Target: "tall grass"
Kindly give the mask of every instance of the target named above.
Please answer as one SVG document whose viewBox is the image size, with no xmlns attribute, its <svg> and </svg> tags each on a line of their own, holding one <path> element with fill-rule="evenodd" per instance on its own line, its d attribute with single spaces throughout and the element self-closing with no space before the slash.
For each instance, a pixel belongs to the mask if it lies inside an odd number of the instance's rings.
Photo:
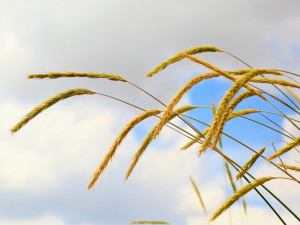
<svg viewBox="0 0 300 225">
<path fill-rule="evenodd" d="M 166 104 L 148 92 L 124 78 L 118 75 L 103 73 L 52 72 L 48 74 L 37 74 L 29 75 L 28 79 L 50 79 L 78 77 L 93 78 L 106 78 L 113 81 L 120 81 L 133 86 L 157 101 L 165 107 L 163 111 L 156 109 L 144 109 L 136 105 L 105 94 L 85 89 L 68 90 L 49 99 L 37 106 L 22 119 L 11 131 L 13 133 L 19 130 L 32 119 L 44 110 L 61 100 L 78 95 L 87 94 L 98 94 L 133 106 L 143 112 L 129 122 L 117 137 L 109 151 L 95 172 L 87 188 L 92 188 L 99 177 L 112 159 L 118 147 L 125 137 L 137 124 L 150 117 L 158 117 L 158 122 L 145 138 L 140 148 L 136 153 L 126 175 L 126 179 L 129 177 L 138 161 L 153 139 L 161 133 L 163 127 L 167 126 L 189 139 L 182 149 L 186 151 L 193 145 L 198 145 L 199 157 L 209 148 L 225 160 L 225 169 L 234 192 L 215 212 L 208 212 L 200 194 L 200 189 L 192 178 L 189 178 L 205 213 L 212 214 L 211 221 L 216 219 L 239 199 L 254 190 L 274 213 L 282 224 L 286 224 L 285 220 L 272 205 L 267 198 L 257 189 L 258 185 L 265 189 L 277 201 L 290 212 L 293 217 L 300 222 L 299 216 L 291 209 L 270 190 L 266 188 L 263 184 L 274 179 L 283 178 L 280 182 L 295 182 L 300 183 L 293 175 L 290 170 L 299 171 L 299 165 L 292 165 L 293 162 L 283 163 L 280 157 L 289 154 L 300 144 L 300 137 L 295 137 L 269 118 L 271 113 L 286 119 L 293 126 L 300 131 L 299 122 L 282 111 L 284 107 L 300 115 L 299 108 L 299 97 L 291 88 L 300 88 L 299 83 L 290 76 L 300 76 L 287 71 L 272 69 L 253 68 L 235 56 L 213 46 L 199 46 L 180 52 L 157 66 L 146 75 L 150 78 L 174 63 L 186 58 L 212 71 L 198 75 L 182 86 L 170 102 Z M 276 132 L 290 139 L 283 147 L 271 154 L 266 149 L 270 143 L 265 143 L 260 150 L 256 150 L 232 136 L 224 132 L 227 122 L 239 117 L 246 119 L 265 127 L 271 132 Z M 232 84 L 216 107 L 194 106 L 185 106 L 176 109 L 176 106 L 182 97 L 186 94 L 197 84 L 213 78 L 218 79 L 223 77 L 229 80 Z M 212 64 L 194 56 L 194 55 L 207 52 L 218 54 L 225 53 L 244 63 L 249 68 L 232 71 L 225 71 Z M 239 144 L 248 151 L 253 153 L 250 159 L 245 158 L 245 165 L 241 165 L 233 160 L 231 155 L 223 153 L 221 137 L 226 137 Z M 259 158 L 275 170 L 281 171 L 283 177 L 265 177 L 255 178 L 250 171 Z M 213 108 L 213 118 L 211 124 L 207 124 L 200 120 L 201 118 L 187 116 L 183 113 L 197 108 Z M 274 108 L 271 112 L 250 108 L 233 111 L 241 104 L 256 96 L 265 104 Z M 265 90 L 257 87 L 255 83 L 263 83 L 273 85 L 279 94 L 272 94 Z M 170 122 L 174 117 L 178 117 L 189 127 L 192 132 Z M 132 224 L 169 224 L 165 221 L 148 221 L 133 221 Z M 237 179 L 242 179 L 249 183 L 238 189 Z M 196 128 L 199 122 L 208 127 L 202 131 Z M 261 115 L 273 123 L 272 127 L 266 124 L 262 119 Z M 230 169 L 236 170 L 235 180 Z M 257 117 L 247 118 L 251 114 L 256 114 Z M 281 79 L 269 77 L 269 75 L 277 76 Z M 243 205 L 246 213 L 246 205 L 243 199 Z M 245 122 L 242 128 L 246 132 Z M 279 87 L 286 87 L 285 91 Z"/>
</svg>

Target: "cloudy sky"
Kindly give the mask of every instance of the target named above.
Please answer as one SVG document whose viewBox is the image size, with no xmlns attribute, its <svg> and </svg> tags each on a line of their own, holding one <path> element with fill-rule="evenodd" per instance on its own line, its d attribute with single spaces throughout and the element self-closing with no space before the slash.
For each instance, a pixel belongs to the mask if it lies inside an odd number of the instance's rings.
<svg viewBox="0 0 300 225">
<path fill-rule="evenodd" d="M 238 56 L 254 67 L 277 68 L 300 73 L 300 2 L 296 0 L 258 1 L 211 1 L 143 0 L 135 1 L 73 0 L 34 1 L 0 0 L 0 139 L 0 225 L 122 225 L 134 220 L 166 220 L 178 225 L 190 225 L 207 224 L 207 218 L 203 212 L 188 178 L 192 176 L 198 185 L 210 216 L 227 198 L 222 159 L 210 150 L 202 158 L 197 158 L 197 147 L 185 152 L 179 152 L 180 147 L 189 140 L 171 130 L 165 129 L 160 137 L 147 149 L 128 181 L 123 181 L 131 159 L 145 135 L 155 123 L 156 119 L 150 119 L 133 131 L 122 144 L 110 166 L 92 190 L 87 190 L 88 182 L 97 166 L 123 126 L 141 112 L 131 107 L 101 96 L 78 96 L 59 103 L 45 111 L 13 136 L 8 130 L 36 105 L 55 94 L 68 89 L 82 87 L 117 97 L 147 109 L 161 107 L 157 102 L 127 84 L 102 80 L 74 79 L 40 80 L 27 80 L 27 74 L 46 73 L 54 71 L 101 72 L 118 74 L 147 90 L 167 103 L 183 84 L 206 69 L 187 60 L 175 64 L 150 79 L 144 77 L 153 67 L 174 54 L 194 46 L 213 45 Z M 246 220 L 239 203 L 231 209 L 233 224 L 258 224 L 267 219 L 270 224 L 280 224 L 279 220 L 257 195 L 251 192 L 246 198 L 248 205 L 248 215 Z M 227 81 L 220 79 L 200 84 L 181 100 L 180 105 L 187 104 L 210 106 L 212 101 L 218 101 L 230 85 Z M 237 119 L 227 131 L 256 149 L 260 148 L 270 140 L 285 138 L 249 122 L 247 131 L 241 132 L 241 124 L 245 120 Z M 300 211 L 299 187 L 292 181 L 272 181 L 267 185 L 299 215 Z M 219 53 L 211 53 L 200 56 L 225 70 L 245 68 L 241 63 L 227 55 Z M 252 154 L 240 146 L 224 139 L 224 151 L 240 162 L 245 162 Z M 261 160 L 253 172 L 258 177 L 266 175 L 283 176 Z M 289 224 L 297 224 L 296 220 L 284 209 L 268 196 L 271 202 Z M 197 108 L 192 115 L 201 117 L 205 122 L 210 123 L 210 110 Z M 229 214 L 225 213 L 214 224 L 229 224 Z M 255 101 L 250 101 L 245 107 L 273 110 L 262 106 Z M 297 135 L 296 131 L 286 122 L 277 118 L 278 122 Z M 299 154 L 291 153 L 285 160 L 292 162 Z"/>
</svg>

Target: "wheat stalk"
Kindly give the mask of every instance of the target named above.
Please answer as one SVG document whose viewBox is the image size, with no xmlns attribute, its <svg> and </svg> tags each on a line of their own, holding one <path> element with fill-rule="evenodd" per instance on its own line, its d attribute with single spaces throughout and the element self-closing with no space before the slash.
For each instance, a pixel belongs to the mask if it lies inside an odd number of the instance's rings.
<svg viewBox="0 0 300 225">
<path fill-rule="evenodd" d="M 260 110 L 251 109 L 247 109 L 245 110 L 241 110 L 231 113 L 227 120 L 228 121 L 237 117 L 249 114 L 261 112 Z M 191 140 L 186 144 L 182 147 L 181 146 L 181 150 L 185 150 L 190 147 L 199 140 L 202 136 L 199 134 L 198 133 L 195 139 Z M 202 135 L 206 135 L 210 128 L 211 127 L 207 127 L 204 131 L 201 132 Z"/>
<path fill-rule="evenodd" d="M 163 115 L 158 123 L 157 128 L 153 135 L 154 140 L 166 123 L 167 119 L 175 106 L 183 96 L 186 93 L 194 86 L 200 82 L 211 78 L 217 77 L 220 75 L 219 74 L 212 72 L 214 73 L 205 73 L 207 74 L 197 76 L 193 78 L 180 89 L 170 102 L 165 111 Z"/>
<path fill-rule="evenodd" d="M 287 169 L 294 170 L 300 172 L 300 167 L 290 165 L 284 164 L 276 164 Z"/>
<path fill-rule="evenodd" d="M 199 190 L 195 182 L 191 176 L 190 175 L 190 180 L 193 186 L 199 200 L 203 210 L 206 215 L 207 215 L 207 211 L 202 198 Z"/>
<path fill-rule="evenodd" d="M 261 78 L 254 78 L 249 81 L 250 82 L 261 83 L 278 84 L 283 86 L 287 86 L 297 88 L 299 89 L 300 87 L 300 85 L 295 83 L 280 79 Z"/>
<path fill-rule="evenodd" d="M 146 76 L 148 77 L 152 77 L 155 74 L 164 69 L 171 64 L 172 64 L 181 60 L 184 58 L 182 54 L 183 53 L 188 55 L 192 55 L 200 53 L 209 52 L 222 52 L 221 50 L 213 46 L 200 46 L 198 47 L 194 47 L 179 53 L 173 56 L 166 61 L 162 63 L 149 72 Z"/>
<path fill-rule="evenodd" d="M 258 110 L 252 109 L 244 109 L 246 110 L 242 110 L 236 111 L 231 113 L 228 119 L 228 121 L 237 117 L 238 117 L 254 113 L 258 113 L 262 111 Z"/>
<path fill-rule="evenodd" d="M 113 157 L 118 147 L 130 131 L 139 123 L 147 118 L 158 114 L 162 111 L 157 109 L 151 109 L 153 110 L 148 110 L 140 114 L 129 122 L 120 133 L 116 139 L 115 140 L 110 149 L 100 164 L 98 168 L 95 172 L 89 184 L 88 189 L 92 188 L 99 177 L 107 166 L 109 162 Z"/>
<path fill-rule="evenodd" d="M 78 89 L 73 89 L 65 91 L 54 96 L 42 103 L 37 106 L 31 111 L 18 123 L 11 129 L 11 133 L 15 133 L 31 120 L 39 114 L 44 110 L 48 108 L 58 102 L 62 100 L 73 96 L 80 95 L 88 94 L 93 95 L 91 94 L 96 94 L 96 92 L 91 91 L 87 89 L 80 88 Z"/>
<path fill-rule="evenodd" d="M 222 204 L 222 206 L 214 213 L 210 219 L 210 221 L 213 221 L 218 217 L 227 209 L 233 204 L 237 201 L 239 200 L 239 198 L 243 196 L 258 186 L 259 186 L 270 180 L 278 178 L 276 177 L 264 177 L 255 180 L 248 184 L 243 187 L 236 192 Z"/>
<path fill-rule="evenodd" d="M 132 162 L 127 172 L 126 176 L 126 180 L 127 180 L 137 163 L 140 157 L 146 149 L 150 143 L 153 139 L 153 135 L 158 125 L 155 125 L 150 132 L 145 138 L 142 143 L 139 149 L 133 157 Z M 167 121 L 168 122 L 181 113 L 197 108 L 198 107 L 194 106 L 187 105 L 179 108 L 169 115 L 169 117 Z"/>
<path fill-rule="evenodd" d="M 244 176 L 244 175 L 252 166 L 260 156 L 261 155 L 264 153 L 266 147 L 261 148 L 258 152 L 260 154 L 256 154 L 256 153 L 253 155 L 252 156 L 245 164 L 240 171 L 236 176 L 236 180 L 237 180 Z"/>
<path fill-rule="evenodd" d="M 266 159 L 269 160 L 269 161 L 282 155 L 289 151 L 295 147 L 300 144 L 300 136 L 298 137 L 279 150 L 275 153 L 270 156 L 270 157 Z"/>
<path fill-rule="evenodd" d="M 253 68 L 251 69 L 241 69 L 233 71 L 226 71 L 229 73 L 233 75 L 243 75 L 253 70 Z M 269 69 L 267 74 L 276 75 L 283 75 L 282 73 L 277 70 Z"/>
<path fill-rule="evenodd" d="M 186 144 L 182 147 L 181 146 L 181 150 L 185 150 L 190 147 L 195 143 L 203 137 L 199 134 L 197 134 L 196 138 L 192 140 L 191 140 Z M 200 132 L 205 136 L 209 129 L 209 127 L 207 127 L 204 131 Z"/>
<path fill-rule="evenodd" d="M 242 77 L 238 78 L 234 84 L 227 92 L 223 98 L 220 103 L 217 111 L 213 119 L 213 121 L 210 129 L 207 135 L 207 137 L 204 141 L 200 148 L 199 153 L 200 154 L 205 151 L 212 139 L 213 135 L 217 135 L 216 130 L 218 126 L 220 121 L 222 121 L 222 119 L 224 112 L 227 108 L 228 105 L 230 101 L 234 96 L 249 80 L 258 75 L 262 74 L 267 70 L 261 69 L 255 69 L 245 74 Z M 215 139 L 215 140 L 212 145 L 214 148 L 216 144 L 218 139 Z M 259 96 L 261 94 L 256 91 L 256 92 Z"/>
<path fill-rule="evenodd" d="M 232 177 L 232 175 L 228 164 L 226 160 L 224 163 L 227 175 L 228 175 L 229 180 L 234 192 L 238 191 L 237 190 L 236 186 Z"/>
<path fill-rule="evenodd" d="M 85 73 L 73 72 L 50 72 L 52 73 L 44 74 L 34 74 L 28 75 L 28 78 L 31 79 L 43 79 L 47 78 L 50 79 L 54 79 L 64 77 L 69 77 L 67 78 L 74 77 L 78 77 L 97 78 L 106 78 L 113 81 L 118 81 L 127 82 L 127 80 L 118 75 L 113 74 L 101 73 L 83 72 Z"/>
<path fill-rule="evenodd" d="M 183 52 L 183 56 L 187 57 L 187 58 L 191 59 L 191 60 L 201 64 L 210 69 L 218 73 L 228 79 L 233 80 L 231 81 L 236 82 L 238 78 L 235 77 L 229 73 L 205 61 L 190 55 L 184 54 Z M 260 96 L 261 98 L 265 99 L 261 94 L 252 88 L 250 87 L 246 84 L 244 84 L 244 87 L 255 94 Z M 261 69 L 252 69 L 254 70 L 269 71 L 271 70 Z M 251 72 L 252 71 L 248 72 L 251 73 Z"/>
<path fill-rule="evenodd" d="M 216 139 L 218 139 L 220 134 L 221 134 L 224 128 L 225 124 L 229 119 L 230 121 L 229 117 L 233 118 L 236 116 L 232 116 L 231 112 L 235 109 L 237 105 L 241 103 L 241 102 L 249 97 L 254 96 L 254 93 L 248 90 L 236 96 L 228 106 L 224 113 L 224 114 L 221 118 L 219 123 L 216 135 L 215 134 Z"/>
<path fill-rule="evenodd" d="M 296 100 L 298 104 L 299 106 L 300 104 L 300 99 L 298 95 L 291 89 L 287 87 L 284 88 L 296 99 Z"/>
</svg>

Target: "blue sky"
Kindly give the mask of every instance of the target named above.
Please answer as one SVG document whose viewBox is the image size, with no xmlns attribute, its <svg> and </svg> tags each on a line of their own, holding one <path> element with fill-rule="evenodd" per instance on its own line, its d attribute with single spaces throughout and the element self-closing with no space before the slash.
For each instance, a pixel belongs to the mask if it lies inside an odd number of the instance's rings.
<svg viewBox="0 0 300 225">
<path fill-rule="evenodd" d="M 168 103 L 179 89 L 194 76 L 208 70 L 186 59 L 174 64 L 150 79 L 144 77 L 151 69 L 174 54 L 194 46 L 213 45 L 237 55 L 254 67 L 283 69 L 299 73 L 300 5 L 298 1 L 154 1 L 98 1 L 94 0 L 80 1 L 0 1 L 0 58 L 2 62 L 0 69 L 0 181 L 0 225 L 121 225 L 137 219 L 157 219 L 185 225 L 206 224 L 207 219 L 202 211 L 188 178 L 191 174 L 199 186 L 210 215 L 218 208 L 226 198 L 222 160 L 211 150 L 198 159 L 196 146 L 189 151 L 179 152 L 179 148 L 186 143 L 187 139 L 168 129 L 149 147 L 137 165 L 130 179 L 124 183 L 124 178 L 131 159 L 146 134 L 158 120 L 150 118 L 131 132 L 119 148 L 112 162 L 93 190 L 88 191 L 87 186 L 90 178 L 123 126 L 140 112 L 133 108 L 100 96 L 79 96 L 63 101 L 48 109 L 12 136 L 8 130 L 36 105 L 59 92 L 69 89 L 81 87 L 111 95 L 136 104 L 144 108 L 164 108 L 128 84 L 103 80 L 73 79 L 41 80 L 29 80 L 25 78 L 29 74 L 57 71 L 102 72 L 119 74 Z M 219 101 L 232 83 L 223 79 L 214 79 L 196 85 L 182 100 L 178 105 L 191 104 L 206 106 Z M 244 129 L 247 123 L 247 143 L 257 149 L 263 146 L 267 139 L 285 139 L 281 136 L 237 117 L 224 131 L 245 141 Z M 253 192 L 247 196 L 248 205 L 248 223 L 255 225 L 266 219 L 274 224 L 278 224 L 278 220 Z M 291 182 L 271 181 L 269 185 L 289 206 L 299 212 L 299 188 Z M 197 56 L 214 64 L 225 70 L 245 68 L 241 63 L 225 54 L 210 53 Z M 224 138 L 224 151 L 243 164 L 252 153 Z M 255 176 L 280 175 L 261 160 L 253 171 Z M 211 123 L 211 109 L 196 109 L 189 114 L 201 118 L 204 122 Z M 274 111 L 272 107 L 263 105 L 254 96 L 241 106 Z M 242 224 L 244 220 L 238 203 L 232 210 L 235 217 L 233 224 Z M 272 116 L 279 123 L 294 134 L 300 134 L 283 119 Z M 295 224 L 295 220 L 282 208 L 278 207 L 288 224 Z M 228 212 L 213 224 L 228 224 Z M 286 160 L 290 162 L 296 156 L 293 152 Z M 273 92 L 272 87 L 262 86 Z M 257 114 L 256 119 L 265 120 Z M 174 121 L 182 125 L 179 120 Z"/>
</svg>

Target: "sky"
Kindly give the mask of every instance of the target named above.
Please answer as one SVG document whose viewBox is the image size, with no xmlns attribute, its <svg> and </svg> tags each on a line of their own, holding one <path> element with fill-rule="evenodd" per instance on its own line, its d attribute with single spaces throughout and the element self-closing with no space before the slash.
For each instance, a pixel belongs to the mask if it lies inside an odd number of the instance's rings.
<svg viewBox="0 0 300 225">
<path fill-rule="evenodd" d="M 11 135 L 9 130 L 35 106 L 57 93 L 74 88 L 85 88 L 113 96 L 147 109 L 163 107 L 146 95 L 128 84 L 105 80 L 73 79 L 39 80 L 27 80 L 27 75 L 57 71 L 100 72 L 118 74 L 168 103 L 179 89 L 194 76 L 209 70 L 186 59 L 176 63 L 150 78 L 144 76 L 155 66 L 177 53 L 195 46 L 212 45 L 240 57 L 253 67 L 262 68 L 275 68 L 300 73 L 300 2 L 296 0 L 258 1 L 232 1 L 226 0 L 204 1 L 132 0 L 38 1 L 0 0 L 0 108 L 0 225 L 122 225 L 134 220 L 165 220 L 175 224 L 190 225 L 207 224 L 208 217 L 204 214 L 189 179 L 191 175 L 197 183 L 210 216 L 232 192 L 230 188 L 226 191 L 222 160 L 215 152 L 209 151 L 197 158 L 197 145 L 188 151 L 180 152 L 179 148 L 189 140 L 169 129 L 164 129 L 159 138 L 152 143 L 138 163 L 130 178 L 125 183 L 124 178 L 132 157 L 139 147 L 144 137 L 157 120 L 150 118 L 131 132 L 121 145 L 109 167 L 92 190 L 87 190 L 88 183 L 93 173 L 122 128 L 141 112 L 132 107 L 102 96 L 77 96 L 58 103 L 36 117 L 15 134 Z M 280 224 L 279 220 L 255 193 L 251 192 L 246 196 L 248 212 L 247 220 L 243 214 L 241 204 L 235 204 L 231 210 L 233 224 L 245 224 L 258 225 L 267 220 L 271 224 Z M 284 137 L 252 123 L 239 118 L 230 123 L 230 127 L 225 127 L 225 131 L 247 143 L 255 149 L 260 149 L 267 141 L 277 139 L 289 141 Z M 178 106 L 188 104 L 207 106 L 219 101 L 232 83 L 223 79 L 217 79 L 198 84 L 181 100 Z M 275 180 L 266 185 L 299 215 L 300 211 L 300 197 L 299 186 L 289 180 Z M 197 56 L 214 64 L 225 70 L 233 70 L 247 67 L 225 53 L 208 53 Z M 224 151 L 242 164 L 251 156 L 251 152 L 224 138 Z M 254 176 L 285 176 L 261 160 L 253 170 Z M 266 194 L 288 224 L 297 224 L 297 220 Z M 190 115 L 197 116 L 207 123 L 211 123 L 211 111 L 207 109 L 195 109 Z M 254 98 L 242 106 L 275 111 Z M 228 211 L 213 223 L 221 225 L 229 224 L 230 217 Z M 278 122 L 295 135 L 300 135 L 286 120 L 276 118 Z M 291 163 L 300 154 L 293 152 L 283 159 Z M 189 130 L 180 120 L 174 119 L 177 124 Z M 270 86 L 263 85 L 269 92 L 276 93 Z M 285 110 L 289 115 L 298 118 L 292 112 Z M 269 145 L 268 153 L 273 152 Z"/>
</svg>

